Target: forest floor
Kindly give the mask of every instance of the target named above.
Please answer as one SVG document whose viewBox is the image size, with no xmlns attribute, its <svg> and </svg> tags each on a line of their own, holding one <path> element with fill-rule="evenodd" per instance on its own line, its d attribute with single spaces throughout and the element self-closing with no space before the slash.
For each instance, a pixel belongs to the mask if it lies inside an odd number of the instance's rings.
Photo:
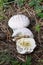
<svg viewBox="0 0 43 65">
<path fill-rule="evenodd" d="M 4 17 L 1 21 L 0 19 L 0 59 L 1 63 L 0 61 L 0 65 L 12 65 L 12 64 L 8 62 L 8 58 L 6 62 L 4 58 L 4 62 L 3 59 L 1 62 L 1 55 L 3 56 L 5 52 L 7 55 L 7 53 L 13 57 L 17 59 L 15 60 L 22 62 L 20 61 L 25 62 L 27 57 L 27 56 L 31 56 L 31 65 L 43 65 L 43 19 L 41 19 L 36 16 L 34 11 L 32 7 L 31 9 L 28 5 L 29 4 L 24 5 L 22 8 L 16 7 L 18 6 L 13 3 L 11 3 L 11 4 L 7 6 L 8 7 L 3 9 L 4 14 L 3 12 Z M 26 55 L 28 54 L 24 55 L 18 54 L 16 50 L 16 44 L 15 46 L 16 43 L 12 41 L 12 36 L 11 38 L 12 33 L 12 29 L 9 28 L 8 23 L 9 20 L 11 16 L 16 15 L 17 14 L 23 14 L 27 16 L 28 16 L 28 17 L 30 20 L 30 26 L 28 26 L 29 30 L 30 28 L 32 32 L 33 32 L 35 40 L 36 40 L 36 45 L 37 45 L 34 51 L 35 52 L 31 52 L 33 53 Z M 40 24 L 40 31 L 38 32 L 35 30 L 35 26 L 38 24 Z"/>
</svg>

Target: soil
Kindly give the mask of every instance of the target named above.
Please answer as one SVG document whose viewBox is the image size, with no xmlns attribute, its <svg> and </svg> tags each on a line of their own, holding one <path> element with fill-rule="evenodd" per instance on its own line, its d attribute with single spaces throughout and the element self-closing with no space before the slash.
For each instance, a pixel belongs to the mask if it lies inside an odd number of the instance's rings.
<svg viewBox="0 0 43 65">
<path fill-rule="evenodd" d="M 27 4 L 25 5 L 21 8 L 17 7 L 17 5 L 13 3 L 9 5 L 8 6 L 8 7 L 3 9 L 5 17 L 5 19 L 4 17 L 2 21 L 1 19 L 0 26 L 0 52 L 4 51 L 8 51 L 8 54 L 9 52 L 12 56 L 13 57 L 17 59 L 19 61 L 25 62 L 26 60 L 27 55 L 32 57 L 32 62 L 31 60 L 32 64 L 33 65 L 43 65 L 43 62 L 38 60 L 43 60 L 43 20 L 37 17 L 32 7 L 31 9 Z M 30 26 L 26 27 L 30 29 L 31 29 L 34 35 L 34 37 L 36 41 L 36 45 L 37 45 L 34 51 L 35 52 L 30 53 L 32 54 L 27 54 L 23 55 L 19 54 L 16 49 L 16 43 L 12 41 L 12 36 L 11 38 L 12 33 L 12 29 L 9 28 L 8 24 L 8 20 L 9 20 L 11 16 L 15 15 L 16 14 L 23 14 L 27 16 L 28 16 L 28 17 L 30 20 Z M 41 28 L 40 27 L 40 32 L 36 32 L 35 27 L 36 24 L 40 24 Z M 10 65 L 9 63 L 8 65 Z"/>
</svg>

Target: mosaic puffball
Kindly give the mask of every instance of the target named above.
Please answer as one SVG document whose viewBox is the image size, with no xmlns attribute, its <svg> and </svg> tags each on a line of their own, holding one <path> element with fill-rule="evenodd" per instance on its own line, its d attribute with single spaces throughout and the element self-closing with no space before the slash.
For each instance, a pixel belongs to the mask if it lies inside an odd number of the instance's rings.
<svg viewBox="0 0 43 65">
<path fill-rule="evenodd" d="M 30 24 L 30 21 L 27 16 L 26 16 L 22 14 L 19 14 L 12 16 L 8 22 L 9 27 L 14 30 L 15 29 L 17 29 L 21 28 L 26 27 Z"/>
<path fill-rule="evenodd" d="M 22 38 L 18 40 L 17 40 L 16 44 L 16 48 L 18 52 L 18 53 L 22 54 L 34 52 L 33 51 L 36 46 L 35 41 L 33 38 Z"/>
<path fill-rule="evenodd" d="M 12 38 L 13 37 L 15 37 L 11 40 L 16 41 L 16 48 L 18 53 L 23 54 L 34 52 L 32 51 L 35 49 L 36 45 L 36 43 L 34 39 L 33 40 L 34 36 L 30 29 L 26 28 L 30 23 L 30 21 L 27 16 L 26 16 L 22 14 L 18 14 L 13 16 L 12 16 L 8 22 L 9 27 L 13 30 Z M 24 37 L 24 36 L 28 36 L 29 37 Z M 17 37 L 20 37 L 18 40 Z M 22 36 L 23 36 L 23 37 L 22 38 Z"/>
</svg>

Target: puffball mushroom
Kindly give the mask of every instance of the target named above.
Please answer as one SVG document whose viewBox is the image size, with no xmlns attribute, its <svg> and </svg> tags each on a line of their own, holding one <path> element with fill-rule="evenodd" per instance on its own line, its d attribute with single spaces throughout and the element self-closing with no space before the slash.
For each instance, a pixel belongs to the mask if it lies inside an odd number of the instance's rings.
<svg viewBox="0 0 43 65">
<path fill-rule="evenodd" d="M 34 52 L 33 51 L 36 46 L 35 41 L 33 38 L 34 37 L 33 34 L 30 29 L 26 28 L 30 23 L 30 21 L 27 16 L 26 16 L 22 14 L 18 14 L 13 16 L 12 16 L 8 22 L 9 27 L 13 30 L 12 38 L 13 37 L 14 37 L 13 41 L 15 41 L 15 38 L 21 36 L 30 36 L 28 38 L 24 37 L 26 38 L 23 37 L 19 39 L 16 40 L 16 48 L 18 52 L 18 53 L 22 54 Z"/>
<path fill-rule="evenodd" d="M 12 37 L 16 37 L 19 36 L 17 37 L 27 36 L 33 38 L 34 37 L 33 34 L 30 29 L 26 28 L 22 28 L 20 29 L 14 30 Z M 14 42 L 14 39 L 13 40 Z"/>
<path fill-rule="evenodd" d="M 21 28 L 26 27 L 30 24 L 30 21 L 27 16 L 26 16 L 22 14 L 19 14 L 12 16 L 8 22 L 9 27 L 14 30 L 15 29 L 17 29 Z"/>
<path fill-rule="evenodd" d="M 33 38 L 22 38 L 18 40 L 17 40 L 16 44 L 16 48 L 18 52 L 18 53 L 22 54 L 34 52 L 33 51 L 36 46 L 35 41 Z"/>
</svg>

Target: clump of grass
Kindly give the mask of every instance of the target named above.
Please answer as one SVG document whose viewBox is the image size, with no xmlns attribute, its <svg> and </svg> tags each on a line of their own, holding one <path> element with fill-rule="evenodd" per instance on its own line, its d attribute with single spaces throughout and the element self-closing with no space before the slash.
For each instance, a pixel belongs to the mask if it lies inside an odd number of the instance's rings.
<svg viewBox="0 0 43 65">
<path fill-rule="evenodd" d="M 43 0 L 32 0 L 29 2 L 29 6 L 34 8 L 35 13 L 36 11 L 36 15 L 37 15 L 41 18 L 43 18 L 43 11 L 42 13 L 43 9 L 43 5 L 41 5 L 41 3 Z"/>
<path fill-rule="evenodd" d="M 1 19 L 2 21 L 5 16 L 3 11 L 4 3 L 7 3 L 8 0 L 0 0 L 0 21 Z"/>
<path fill-rule="evenodd" d="M 28 56 L 26 62 L 20 62 L 18 61 L 9 54 L 10 53 L 4 52 L 0 52 L 0 64 L 6 63 L 10 63 L 12 65 L 31 65 L 31 57 Z"/>
<path fill-rule="evenodd" d="M 0 55 L 0 64 L 8 63 L 12 63 L 10 64 L 14 65 L 18 64 L 18 61 L 14 58 L 8 53 L 4 52 L 1 52 Z"/>
<path fill-rule="evenodd" d="M 30 0 L 29 5 L 29 6 L 34 8 L 34 12 L 35 11 L 37 16 L 41 18 L 43 18 L 43 5 L 41 5 L 41 3 L 43 0 Z M 0 9 L 3 9 L 3 5 L 4 7 L 5 5 L 13 2 L 17 4 L 18 7 L 21 7 L 25 4 L 26 0 L 0 0 Z M 1 19 L 2 19 L 1 15 L 0 18 Z"/>
<path fill-rule="evenodd" d="M 5 2 L 6 4 L 8 2 L 8 0 L 0 0 L 0 7 L 3 8 Z"/>
<path fill-rule="evenodd" d="M 0 0 L 0 6 L 2 6 L 2 7 L 6 4 L 12 3 L 12 2 L 16 3 L 18 7 L 22 7 L 24 5 L 25 1 L 26 0 Z"/>
<path fill-rule="evenodd" d="M 35 27 L 35 30 L 38 32 L 40 32 L 40 25 L 38 23 Z"/>
<path fill-rule="evenodd" d="M 20 7 L 22 7 L 24 5 L 25 1 L 26 0 L 15 0 L 15 3 Z"/>
</svg>

